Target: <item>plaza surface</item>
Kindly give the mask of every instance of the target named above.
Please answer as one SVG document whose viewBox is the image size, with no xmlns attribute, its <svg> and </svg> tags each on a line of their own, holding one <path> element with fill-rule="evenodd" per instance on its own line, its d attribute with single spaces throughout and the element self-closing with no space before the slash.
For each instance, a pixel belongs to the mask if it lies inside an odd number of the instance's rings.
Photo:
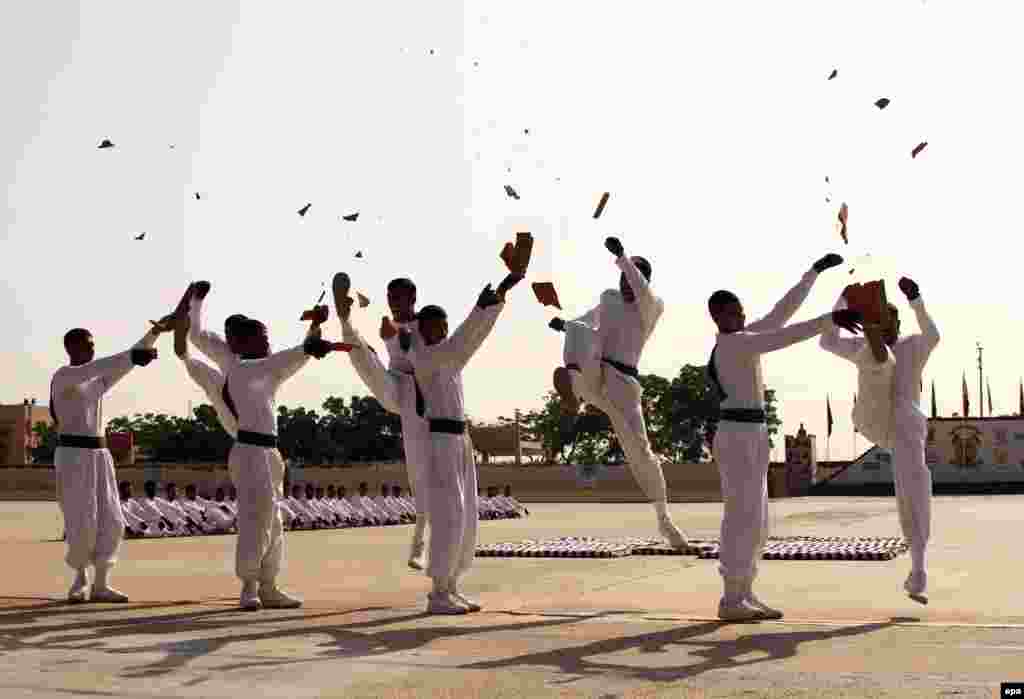
<svg viewBox="0 0 1024 699">
<path fill-rule="evenodd" d="M 631 556 L 615 559 L 478 558 L 464 588 L 485 605 L 482 613 L 459 617 L 433 617 L 422 614 L 429 581 L 405 567 L 411 528 L 404 526 L 288 533 L 284 587 L 306 599 L 303 609 L 247 613 L 235 610 L 237 583 L 233 576 L 235 536 L 126 541 L 114 584 L 134 598 L 130 605 L 65 605 L 62 601 L 71 577 L 64 565 L 60 515 L 55 503 L 0 503 L 0 533 L 4 566 L 0 578 L 0 697 L 534 697 L 739 697 L 996 697 L 1000 681 L 1024 681 L 1024 569 L 1021 564 L 1024 495 L 936 497 L 930 557 L 930 605 L 920 606 L 901 592 L 910 561 L 905 554 L 891 561 L 762 561 L 758 592 L 764 600 L 787 611 L 784 621 L 725 625 L 714 618 L 720 591 L 717 561 L 685 556 Z M 657 536 L 652 508 L 634 504 L 547 504 L 531 504 L 529 518 L 481 522 L 481 544 L 572 536 Z M 893 498 L 826 498 L 779 499 L 770 503 L 773 536 L 893 536 L 899 534 Z M 693 538 L 717 538 L 721 503 L 671 505 L 677 523 Z"/>
</svg>

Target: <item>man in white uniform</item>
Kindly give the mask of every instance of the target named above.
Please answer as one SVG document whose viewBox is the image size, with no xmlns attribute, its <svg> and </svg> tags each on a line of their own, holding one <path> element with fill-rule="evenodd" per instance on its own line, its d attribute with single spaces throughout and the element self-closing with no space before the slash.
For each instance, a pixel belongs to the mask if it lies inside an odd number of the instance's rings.
<svg viewBox="0 0 1024 699">
<path fill-rule="evenodd" d="M 302 499 L 302 487 L 296 484 L 291 487 L 291 495 L 284 499 L 284 503 L 287 507 L 294 517 L 292 526 L 301 529 L 310 529 L 317 528 L 318 524 L 318 519 L 315 513 L 309 509 Z"/>
<path fill-rule="evenodd" d="M 430 458 L 424 476 L 427 487 L 426 500 L 431 531 L 429 560 L 427 573 L 434 583 L 428 598 L 427 613 L 460 614 L 479 610 L 481 605 L 458 592 L 459 580 L 471 567 L 475 553 L 478 525 L 476 468 L 473 451 L 466 429 L 462 371 L 491 332 L 504 305 L 506 292 L 522 280 L 522 276 L 509 274 L 495 292 L 488 283 L 469 316 L 449 338 L 446 312 L 438 306 L 427 306 L 418 313 L 419 333 L 401 332 L 400 343 L 401 348 L 409 347 L 409 356 L 421 390 L 430 432 Z"/>
<path fill-rule="evenodd" d="M 223 395 L 225 404 L 236 418 L 238 426 L 237 439 L 229 455 L 229 468 L 233 482 L 238 489 L 238 532 L 236 572 L 242 583 L 240 606 L 248 611 L 265 607 L 290 608 L 301 606 L 301 600 L 292 597 L 277 587 L 276 581 L 280 572 L 284 546 L 281 515 L 276 503 L 281 498 L 285 467 L 277 446 L 276 395 L 281 385 L 306 365 L 311 355 L 321 359 L 331 351 L 331 344 L 315 336 L 316 328 L 312 328 L 304 344 L 271 355 L 266 327 L 258 321 L 245 319 L 232 328 L 241 359 L 227 370 Z"/>
<path fill-rule="evenodd" d="M 103 434 L 102 397 L 136 366 L 146 366 L 156 358 L 155 341 L 164 328 L 158 323 L 128 351 L 95 361 L 95 342 L 90 332 L 81 328 L 72 329 L 64 336 L 64 345 L 71 363 L 56 370 L 51 382 L 50 413 L 59 435 L 54 457 L 58 501 L 64 514 L 67 548 L 66 562 L 76 573 L 68 594 L 68 602 L 80 603 L 90 599 L 97 602 L 125 602 L 128 597 L 109 585 L 109 571 L 116 562 L 125 524 L 119 500 L 114 464 Z M 94 565 L 95 577 L 90 596 L 87 568 Z"/>
<path fill-rule="evenodd" d="M 165 536 L 178 536 L 182 534 L 174 522 L 167 518 L 156 503 L 157 487 L 155 481 L 145 481 L 144 486 L 144 495 L 133 499 L 134 513 L 141 518 L 151 527 L 161 528 Z"/>
<path fill-rule="evenodd" d="M 764 386 L 761 355 L 782 349 L 827 331 L 833 322 L 855 333 L 859 328 L 859 315 L 848 310 L 835 311 L 801 323 L 785 325 L 801 306 L 818 275 L 824 270 L 842 264 L 839 255 L 826 255 L 815 264 L 766 317 L 748 325 L 742 304 L 733 292 L 722 290 L 711 295 L 708 302 L 709 312 L 719 329 L 714 350 L 708 363 L 708 374 L 721 402 L 720 420 L 713 441 L 713 453 L 720 472 L 724 509 L 720 540 L 720 570 L 725 590 L 718 611 L 720 619 L 733 621 L 782 618 L 782 612 L 763 604 L 753 591 L 760 555 L 767 536 L 767 475 L 770 454 L 764 406 Z"/>
<path fill-rule="evenodd" d="M 870 391 L 858 394 L 859 402 L 876 407 L 875 415 L 855 414 L 856 424 L 890 439 L 881 447 L 892 448 L 895 492 L 903 535 L 910 547 L 911 570 L 904 584 L 907 595 L 921 603 L 927 603 L 926 549 L 930 535 L 932 476 L 925 460 L 927 417 L 920 407 L 923 368 L 940 340 L 939 330 L 925 308 L 917 283 L 905 277 L 899 280 L 899 286 L 915 313 L 921 333 L 901 337 L 898 310 L 890 306 L 892 322 L 888 328 L 874 328 L 884 345 L 880 347 L 877 340 L 868 344 L 864 338 L 840 338 L 837 328 L 823 335 L 820 342 L 823 348 L 857 365 L 861 387 Z M 891 380 L 891 386 L 863 380 L 892 363 Z M 871 423 L 888 422 L 891 426 L 888 430 Z M 887 404 L 890 408 L 884 412 L 878 408 Z M 869 419 L 877 417 L 880 412 L 883 420 Z"/>
<path fill-rule="evenodd" d="M 606 414 L 624 451 L 630 469 L 640 487 L 653 504 L 657 515 L 659 531 L 675 549 L 687 549 L 687 539 L 674 523 L 667 509 L 667 489 L 660 459 L 651 449 L 643 416 L 641 399 L 643 391 L 637 367 L 644 348 L 664 312 L 664 301 L 653 293 L 649 283 L 652 268 L 645 258 L 626 256 L 619 238 L 608 237 L 604 245 L 615 257 L 621 272 L 618 290 L 607 290 L 602 295 L 599 305 L 581 317 L 569 322 L 555 317 L 549 326 L 566 334 L 564 353 L 565 366 L 554 371 L 554 386 L 561 398 L 563 416 L 563 441 L 572 433 L 572 425 L 579 410 L 580 398 Z"/>
<path fill-rule="evenodd" d="M 132 498 L 132 489 L 129 481 L 121 481 L 119 485 L 119 495 L 121 507 L 126 523 L 126 536 L 154 538 L 163 536 L 162 524 L 158 523 L 151 526 L 140 516 L 137 505 Z"/>
<path fill-rule="evenodd" d="M 421 483 L 421 475 L 429 453 L 429 433 L 424 414 L 422 393 L 416 383 L 411 363 L 398 346 L 398 330 L 416 331 L 416 285 L 408 278 L 397 278 L 388 283 L 387 296 L 392 318 L 382 317 L 381 336 L 389 355 L 389 364 L 386 370 L 376 354 L 351 324 L 350 280 L 345 273 L 337 273 L 332 281 L 336 311 L 341 322 L 344 341 L 354 345 L 350 358 L 360 377 L 385 409 L 400 415 L 402 423 L 403 447 L 409 480 L 414 490 L 416 501 L 415 524 L 408 562 L 410 568 L 422 571 L 425 567 L 425 535 L 427 523 L 424 489 Z"/>
</svg>

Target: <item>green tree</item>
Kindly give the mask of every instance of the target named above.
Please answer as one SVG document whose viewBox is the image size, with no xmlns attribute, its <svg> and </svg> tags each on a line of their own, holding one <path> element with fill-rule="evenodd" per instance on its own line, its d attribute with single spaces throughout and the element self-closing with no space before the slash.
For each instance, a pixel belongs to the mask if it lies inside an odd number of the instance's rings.
<svg viewBox="0 0 1024 699">
<path fill-rule="evenodd" d="M 58 432 L 51 424 L 40 421 L 34 424 L 32 428 L 33 433 L 37 438 L 37 446 L 32 449 L 32 457 L 36 464 L 52 464 L 57 443 Z"/>
</svg>

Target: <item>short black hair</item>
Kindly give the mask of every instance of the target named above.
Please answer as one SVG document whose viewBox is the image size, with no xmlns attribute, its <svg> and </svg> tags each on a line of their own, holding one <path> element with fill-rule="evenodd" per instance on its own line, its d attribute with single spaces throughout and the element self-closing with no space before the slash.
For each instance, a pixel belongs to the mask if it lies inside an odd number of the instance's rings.
<svg viewBox="0 0 1024 699">
<path fill-rule="evenodd" d="M 119 482 L 119 488 L 131 487 L 130 486 L 130 482 L 126 480 Z"/>
<path fill-rule="evenodd" d="M 709 313 L 713 316 L 718 314 L 726 305 L 734 303 L 739 303 L 739 298 L 732 292 L 725 290 L 718 290 L 711 295 L 708 300 L 708 307 Z"/>
<path fill-rule="evenodd" d="M 650 262 L 646 258 L 639 256 L 633 256 L 631 259 L 633 263 L 644 276 L 647 281 L 650 281 L 652 273 L 652 267 Z"/>
<path fill-rule="evenodd" d="M 415 294 L 417 289 L 415 284 L 408 278 L 401 277 L 394 279 L 387 284 L 387 292 L 389 293 L 401 291 L 406 291 Z"/>
<path fill-rule="evenodd" d="M 192 483 L 191 483 L 187 485 L 185 489 L 187 493 L 190 490 L 194 491 L 198 489 L 197 488 L 196 484 Z"/>
<path fill-rule="evenodd" d="M 68 331 L 63 338 L 63 343 L 66 350 L 70 350 L 71 345 L 83 342 L 91 336 L 91 332 L 83 328 L 75 328 Z"/>
<path fill-rule="evenodd" d="M 155 481 L 149 480 L 144 482 L 144 486 L 145 488 L 149 488 L 151 487 L 155 489 L 156 485 Z"/>
<path fill-rule="evenodd" d="M 421 308 L 416 317 L 417 321 L 447 320 L 447 314 L 442 307 L 435 305 L 428 305 Z"/>
<path fill-rule="evenodd" d="M 226 334 L 233 336 L 235 335 L 238 324 L 243 321 L 248 320 L 247 316 L 240 314 L 233 314 L 225 319 L 224 324 Z"/>
<path fill-rule="evenodd" d="M 175 482 L 170 482 L 165 485 L 165 490 L 167 489 L 174 488 L 176 489 L 177 487 Z"/>
<path fill-rule="evenodd" d="M 233 323 L 233 335 L 239 339 L 249 339 L 257 336 L 266 331 L 266 326 L 258 320 L 251 318 L 245 317 Z"/>
</svg>

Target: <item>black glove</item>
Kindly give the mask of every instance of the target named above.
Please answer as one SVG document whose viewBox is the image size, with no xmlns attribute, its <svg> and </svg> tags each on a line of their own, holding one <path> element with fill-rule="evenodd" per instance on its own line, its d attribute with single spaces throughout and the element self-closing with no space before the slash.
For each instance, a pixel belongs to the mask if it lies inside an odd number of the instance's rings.
<svg viewBox="0 0 1024 699">
<path fill-rule="evenodd" d="M 608 237 L 605 241 L 605 247 L 617 258 L 622 256 L 624 252 L 623 246 L 620 240 L 616 237 Z"/>
<path fill-rule="evenodd" d="M 551 319 L 548 325 L 550 328 L 556 331 L 563 332 L 565 331 L 565 321 L 558 317 Z"/>
<path fill-rule="evenodd" d="M 831 313 L 832 322 L 837 326 L 855 334 L 859 333 L 863 329 L 862 324 L 863 320 L 862 315 L 859 311 L 848 309 L 839 309 Z"/>
<path fill-rule="evenodd" d="M 131 361 L 133 365 L 143 367 L 147 365 L 157 358 L 158 354 L 157 350 L 154 348 L 133 348 L 131 351 Z"/>
<path fill-rule="evenodd" d="M 813 268 L 818 274 L 830 268 L 835 267 L 843 263 L 843 259 L 840 255 L 833 253 L 829 253 L 818 260 L 814 263 Z"/>
<path fill-rule="evenodd" d="M 478 297 L 477 306 L 482 310 L 498 304 L 501 302 L 500 298 L 492 288 L 491 284 L 487 284 Z"/>
<path fill-rule="evenodd" d="M 908 301 L 914 301 L 919 297 L 920 293 L 917 283 L 906 277 L 902 277 L 898 283 L 899 288 L 905 295 Z"/>
<path fill-rule="evenodd" d="M 312 356 L 318 359 L 323 359 L 326 355 L 332 351 L 331 343 L 326 341 L 321 338 L 309 337 L 305 341 L 303 347 L 305 354 Z"/>
<path fill-rule="evenodd" d="M 399 340 L 399 346 L 403 352 L 408 352 L 411 347 L 412 337 L 411 332 L 404 328 L 399 330 L 398 336 Z"/>
<path fill-rule="evenodd" d="M 211 289 L 211 285 L 209 281 L 199 281 L 194 283 L 193 288 L 193 292 L 196 297 L 200 299 L 204 299 Z"/>
</svg>

